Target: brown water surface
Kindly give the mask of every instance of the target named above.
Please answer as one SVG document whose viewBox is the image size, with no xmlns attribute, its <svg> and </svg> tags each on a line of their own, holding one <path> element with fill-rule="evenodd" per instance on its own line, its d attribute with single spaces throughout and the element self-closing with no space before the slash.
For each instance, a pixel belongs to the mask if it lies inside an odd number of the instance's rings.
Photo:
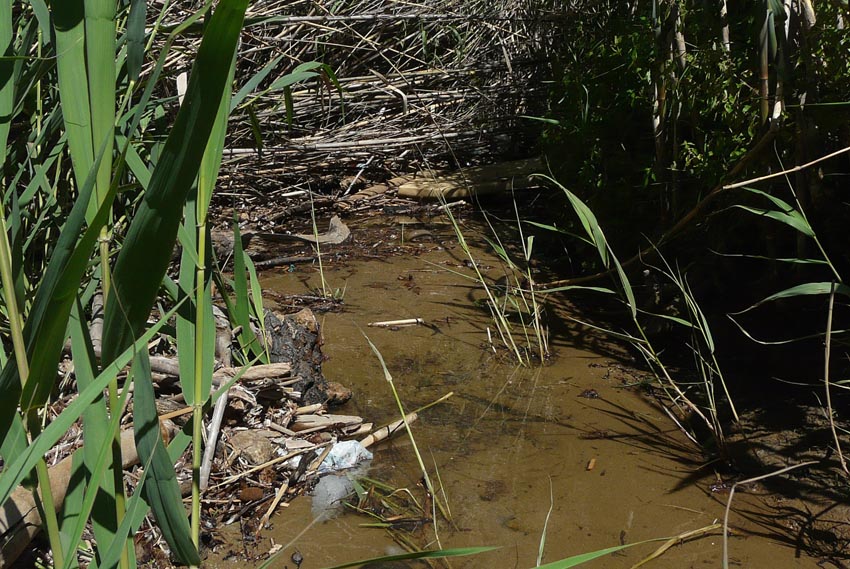
<svg viewBox="0 0 850 569">
<path fill-rule="evenodd" d="M 420 225 L 416 220 L 395 220 L 382 227 L 352 227 L 354 238 L 362 244 L 380 242 L 371 258 L 343 263 L 331 261 L 332 250 L 325 251 L 324 279 L 331 289 L 344 289 L 344 311 L 322 315 L 326 377 L 354 389 L 355 397 L 342 411 L 382 424 L 398 418 L 398 411 L 380 367 L 362 334 L 366 333 L 383 354 L 406 409 L 414 409 L 453 391 L 455 395 L 447 402 L 425 411 L 412 429 L 431 475 L 442 482 L 456 528 L 440 522 L 437 536 L 442 547 L 498 545 L 499 551 L 451 561 L 453 568 L 526 568 L 535 566 L 545 526 L 544 563 L 588 551 L 680 534 L 722 521 L 727 494 L 709 490 L 716 480 L 713 468 L 656 403 L 634 388 L 623 387 L 641 375 L 611 358 L 584 349 L 586 332 L 554 332 L 549 339 L 553 356 L 548 364 L 517 367 L 488 347 L 487 327 L 495 334 L 488 312 L 473 301 L 484 297 L 449 226 L 434 222 Z M 731 519 L 730 567 L 818 567 L 816 560 L 796 553 L 785 528 L 763 508 L 756 489 L 737 495 Z M 304 557 L 302 569 L 313 569 L 392 552 L 392 543 L 382 530 L 359 527 L 367 518 L 347 513 L 309 528 L 295 544 Z M 422 495 L 419 469 L 408 437 L 399 436 L 376 448 L 369 476 Z M 658 568 L 721 567 L 721 537 L 718 532 L 674 547 L 646 566 Z M 264 275 L 263 287 L 284 294 L 308 294 L 322 285 L 317 268 L 301 266 Z M 311 522 L 310 498 L 304 496 L 276 515 L 268 537 L 285 545 Z M 661 542 L 641 545 L 590 563 L 591 567 L 630 567 L 658 547 Z M 392 330 L 368 327 L 369 322 L 420 317 L 431 325 Z M 500 262 L 478 245 L 472 253 L 492 279 L 504 274 Z M 554 330 L 565 309 L 550 298 L 548 316 Z M 426 240 L 410 243 L 412 232 Z"/>
</svg>

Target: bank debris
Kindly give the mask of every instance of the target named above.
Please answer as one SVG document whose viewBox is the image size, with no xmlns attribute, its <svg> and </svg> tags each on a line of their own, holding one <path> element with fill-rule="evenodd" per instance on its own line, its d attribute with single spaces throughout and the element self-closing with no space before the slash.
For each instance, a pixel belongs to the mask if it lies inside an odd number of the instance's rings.
<svg viewBox="0 0 850 569">
<path fill-rule="evenodd" d="M 218 339 L 217 365 L 212 382 L 218 396 L 205 432 L 206 438 L 201 477 L 203 492 L 203 542 L 208 549 L 220 544 L 216 531 L 225 525 L 239 523 L 244 538 L 253 542 L 278 508 L 310 489 L 321 473 L 348 468 L 358 461 L 371 456 L 366 449 L 403 428 L 402 422 L 376 428 L 361 417 L 333 412 L 335 408 L 349 400 L 353 393 L 338 383 L 327 381 L 322 373 L 321 331 L 313 313 L 307 308 L 293 314 L 266 313 L 264 325 L 268 363 L 241 367 L 232 365 L 231 349 L 238 349 L 236 338 L 219 313 Z M 151 365 L 158 392 L 157 404 L 163 438 L 167 443 L 186 429 L 193 409 L 185 404 L 178 382 L 179 363 L 172 349 L 172 338 L 162 336 L 150 344 Z M 30 566 L 41 552 L 29 545 L 40 529 L 41 518 L 29 490 L 19 487 L 0 513 L 0 567 L 8 567 L 23 553 L 31 557 L 18 560 L 19 566 Z M 82 427 L 78 422 L 46 456 L 58 508 L 65 496 L 72 474 L 73 456 L 82 445 Z M 169 552 L 155 525 L 147 518 L 135 537 L 137 561 L 159 567 L 170 565 Z M 122 418 L 121 442 L 127 488 L 133 492 L 142 472 L 132 430 L 133 410 L 132 400 Z M 48 410 L 49 419 L 55 418 L 71 401 L 76 393 L 72 353 L 62 363 L 61 395 Z M 176 463 L 176 471 L 184 497 L 191 493 L 191 456 L 186 452 Z M 91 560 L 90 552 L 80 551 L 82 561 Z"/>
<path fill-rule="evenodd" d="M 236 101 L 233 108 L 221 172 L 219 197 L 245 193 L 268 198 L 303 190 L 340 195 L 355 193 L 357 183 L 384 181 L 402 173 L 489 163 L 524 155 L 535 143 L 541 124 L 525 117 L 545 115 L 552 64 L 561 44 L 569 40 L 562 32 L 577 15 L 569 3 L 544 0 L 434 0 L 424 3 L 377 0 L 334 1 L 326 0 L 255 0 L 248 9 L 237 60 Z M 193 26 L 179 32 L 165 61 L 162 97 L 166 120 L 172 105 L 177 106 L 178 78 L 190 69 L 201 26 Z M 154 2 L 148 10 L 148 26 L 155 30 L 153 51 L 164 46 L 167 35 L 195 11 L 197 2 Z M 306 71 L 298 66 L 314 62 L 323 66 Z M 142 72 L 145 77 L 155 64 L 150 59 Z"/>
</svg>

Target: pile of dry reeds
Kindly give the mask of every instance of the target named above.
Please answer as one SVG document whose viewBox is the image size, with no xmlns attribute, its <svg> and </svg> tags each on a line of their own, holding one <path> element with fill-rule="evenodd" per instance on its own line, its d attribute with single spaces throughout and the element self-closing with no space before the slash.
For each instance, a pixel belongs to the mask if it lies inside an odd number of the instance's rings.
<svg viewBox="0 0 850 569">
<path fill-rule="evenodd" d="M 328 65 L 338 79 L 341 92 L 329 78 L 292 85 L 293 124 L 288 123 L 283 93 L 276 90 L 234 110 L 220 185 L 233 191 L 262 193 L 300 189 L 338 191 L 340 178 L 356 176 L 370 180 L 386 179 L 392 174 L 430 168 L 490 162 L 499 158 L 526 155 L 534 137 L 535 123 L 518 116 L 540 114 L 546 104 L 545 78 L 562 23 L 568 16 L 568 8 L 553 0 L 434 0 L 418 3 L 389 0 L 353 0 L 335 3 L 325 0 L 258 0 L 250 8 L 239 54 L 236 82 L 239 88 L 278 56 L 280 61 L 259 86 L 259 91 L 303 62 L 319 61 Z M 169 10 L 162 24 L 181 22 L 189 14 L 190 4 L 181 1 Z M 175 75 L 189 67 L 190 59 L 176 51 L 166 68 Z M 180 41 L 191 42 L 191 33 Z"/>
</svg>

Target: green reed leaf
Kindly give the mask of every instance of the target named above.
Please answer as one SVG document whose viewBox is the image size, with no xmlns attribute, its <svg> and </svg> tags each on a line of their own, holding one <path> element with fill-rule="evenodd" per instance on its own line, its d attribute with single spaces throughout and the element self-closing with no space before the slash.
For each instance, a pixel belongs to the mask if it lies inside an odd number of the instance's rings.
<svg viewBox="0 0 850 569">
<path fill-rule="evenodd" d="M 346 569 L 352 567 L 358 567 L 367 564 L 390 564 L 395 561 L 413 560 L 420 559 L 438 559 L 476 555 L 498 549 L 498 547 L 470 547 L 466 548 L 459 548 L 431 551 L 424 551 L 388 556 L 379 557 L 365 560 L 356 561 L 334 566 L 327 569 Z M 270 558 L 267 562 L 260 566 L 260 569 L 264 569 L 271 566 L 270 562 L 275 558 Z"/>
<path fill-rule="evenodd" d="M 283 54 L 274 58 L 249 79 L 239 90 L 233 97 L 230 103 L 230 111 L 235 110 L 245 99 L 249 95 L 255 90 L 264 79 L 266 79 L 271 72 L 276 67 L 283 57 Z M 257 98 L 255 97 L 245 105 L 249 105 Z"/>
<path fill-rule="evenodd" d="M 144 44 L 147 1 L 143 0 L 131 0 L 129 12 L 126 25 L 127 29 L 127 54 L 126 63 L 127 73 L 130 80 L 136 82 L 138 81 L 144 57 Z"/>
<path fill-rule="evenodd" d="M 253 356 L 261 356 L 264 351 L 252 329 L 250 314 L 250 296 L 247 273 L 246 257 L 242 243 L 241 233 L 238 226 L 238 222 L 234 219 L 233 275 L 233 289 L 235 298 L 230 305 L 232 307 L 231 318 L 236 326 L 242 326 L 242 331 L 238 339 L 246 360 Z"/>
<path fill-rule="evenodd" d="M 782 299 L 804 296 L 823 295 L 830 294 L 833 290 L 833 286 L 835 293 L 850 298 L 850 286 L 841 283 L 825 282 L 812 282 L 794 286 L 768 296 L 745 309 L 741 311 L 730 313 L 736 315 L 743 314 L 756 308 L 766 303 Z"/>
<path fill-rule="evenodd" d="M 112 455 L 112 442 L 119 427 L 120 413 L 117 409 L 111 422 L 108 414 L 105 399 L 101 393 L 83 412 L 83 443 L 82 454 L 84 458 L 82 473 L 88 482 L 75 530 L 69 534 L 71 540 L 69 544 L 64 544 L 66 564 L 71 560 L 84 530 L 89 511 L 93 511 L 91 518 L 96 543 L 105 543 L 113 537 L 113 529 L 117 526 L 114 496 L 116 491 L 123 492 L 123 488 L 116 489 L 114 472 L 107 474 L 114 465 L 106 461 L 106 457 Z M 80 302 L 75 302 L 71 313 L 70 326 L 74 367 L 78 391 L 82 391 L 96 380 L 97 362 Z"/>
<path fill-rule="evenodd" d="M 201 562 L 196 546 L 192 543 L 190 528 L 173 464 L 163 443 L 161 433 L 151 375 L 150 363 L 147 351 L 140 351 L 134 360 L 133 373 L 135 381 L 134 400 L 134 424 L 137 448 L 141 462 L 147 466 L 148 473 L 143 489 L 146 500 L 152 511 L 163 536 L 177 558 L 183 563 L 197 565 Z"/>
<path fill-rule="evenodd" d="M 7 155 L 7 143 L 10 130 L 15 97 L 14 65 L 12 61 L 3 59 L 0 63 L 0 167 L 5 164 Z M 11 0 L 1 0 L 0 5 L 0 52 L 4 56 L 8 57 L 13 55 L 15 50 Z"/>
<path fill-rule="evenodd" d="M 151 177 L 149 186 L 131 224 L 114 268 L 114 302 L 108 302 L 104 324 L 103 354 L 107 360 L 131 343 L 145 324 L 170 260 L 186 197 L 197 175 L 202 156 L 214 124 L 228 76 L 229 64 L 233 59 L 248 0 L 223 0 L 216 8 L 207 26 L 190 76 L 185 99 Z"/>
</svg>

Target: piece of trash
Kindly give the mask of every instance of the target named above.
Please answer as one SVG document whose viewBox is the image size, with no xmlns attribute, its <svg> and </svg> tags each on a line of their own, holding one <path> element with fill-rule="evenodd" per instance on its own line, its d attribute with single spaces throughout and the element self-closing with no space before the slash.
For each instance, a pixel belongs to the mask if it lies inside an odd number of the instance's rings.
<svg viewBox="0 0 850 569">
<path fill-rule="evenodd" d="M 364 461 L 372 459 L 372 453 L 368 450 L 358 441 L 352 440 L 337 442 L 320 465 L 317 471 L 322 474 L 351 468 Z"/>
<path fill-rule="evenodd" d="M 321 517 L 328 518 L 337 517 L 342 511 L 345 499 L 354 492 L 354 486 L 351 480 L 345 475 L 335 475 L 331 474 L 322 477 L 312 490 L 312 501 L 311 508 L 314 519 Z"/>
<path fill-rule="evenodd" d="M 367 324 L 368 326 L 373 327 L 396 327 L 405 326 L 424 325 L 425 323 L 424 319 L 420 318 L 412 318 L 410 319 L 406 319 L 389 321 L 373 322 Z"/>
<path fill-rule="evenodd" d="M 279 544 L 275 544 L 268 550 L 268 555 L 273 555 L 277 553 L 279 551 L 283 549 L 283 545 Z"/>
<path fill-rule="evenodd" d="M 593 458 L 587 463 L 586 467 L 586 471 L 591 471 L 595 468 L 596 462 L 596 458 Z"/>
</svg>

